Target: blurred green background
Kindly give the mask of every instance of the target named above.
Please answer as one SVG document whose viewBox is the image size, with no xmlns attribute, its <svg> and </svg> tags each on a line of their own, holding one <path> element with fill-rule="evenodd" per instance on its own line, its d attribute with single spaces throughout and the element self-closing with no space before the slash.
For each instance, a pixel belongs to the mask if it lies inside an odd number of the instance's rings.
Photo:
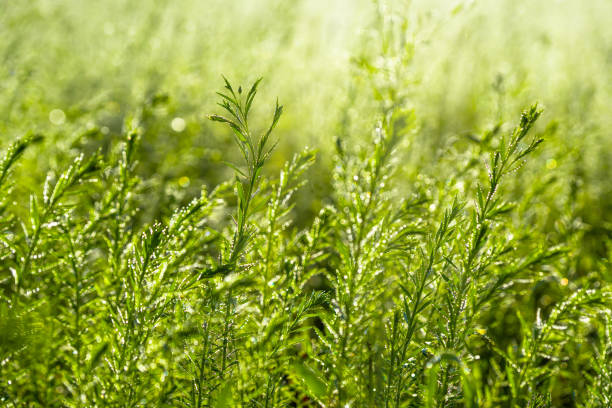
<svg viewBox="0 0 612 408">
<path fill-rule="evenodd" d="M 542 126 L 550 125 L 545 148 L 523 186 L 557 180 L 544 213 L 553 224 L 571 205 L 571 216 L 585 227 L 587 241 L 600 257 L 606 254 L 600 238 L 610 235 L 612 185 L 609 181 L 612 130 L 612 2 L 607 0 L 529 1 L 525 0 L 377 2 L 364 0 L 150 1 L 123 1 L 36 0 L 21 2 L 0 0 L 0 136 L 2 146 L 26 132 L 40 132 L 46 140 L 28 153 L 19 175 L 24 192 L 39 188 L 48 170 L 59 168 L 79 150 L 107 149 L 121 135 L 123 123 L 131 114 L 141 117 L 145 131 L 139 171 L 153 181 L 149 187 L 159 204 L 147 210 L 152 219 L 174 202 L 183 202 L 198 193 L 202 184 L 214 186 L 232 174 L 222 161 L 237 157 L 230 134 L 208 123 L 205 115 L 217 111 L 215 91 L 222 87 L 221 74 L 246 85 L 262 75 L 264 79 L 256 114 L 267 120 L 275 97 L 286 107 L 278 132 L 280 142 L 271 166 L 278 169 L 291 153 L 307 146 L 319 148 L 319 166 L 310 172 L 308 188 L 297 208 L 307 218 L 322 205 L 330 188 L 329 164 L 338 138 L 358 145 L 369 138 L 380 111 L 389 101 L 415 111 L 418 127 L 403 160 L 407 183 L 418 174 L 434 174 L 441 179 L 457 170 L 453 165 L 440 165 L 446 151 L 461 149 L 467 136 L 480 134 L 498 123 L 512 123 L 525 106 L 538 100 L 546 110 Z"/>
</svg>

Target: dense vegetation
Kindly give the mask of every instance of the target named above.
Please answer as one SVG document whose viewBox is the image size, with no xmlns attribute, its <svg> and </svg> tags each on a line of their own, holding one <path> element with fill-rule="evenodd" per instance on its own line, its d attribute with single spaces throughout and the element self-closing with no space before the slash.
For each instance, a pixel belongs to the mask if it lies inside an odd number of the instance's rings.
<svg viewBox="0 0 612 408">
<path fill-rule="evenodd" d="M 144 1 L 137 7 L 119 0 L 101 6 L 86 2 L 37 0 L 26 4 L 3 4 L 0 16 L 0 142 L 0 404 L 12 407 L 610 407 L 612 402 L 612 185 L 609 180 L 611 157 L 612 50 L 609 2 L 565 2 L 551 10 L 544 2 L 510 1 L 473 3 L 403 2 L 286 2 L 267 0 L 257 7 L 246 1 L 230 5 L 218 1 L 174 3 Z M 568 38 L 582 38 L 580 64 Z M 242 78 L 242 86 L 220 75 Z"/>
</svg>

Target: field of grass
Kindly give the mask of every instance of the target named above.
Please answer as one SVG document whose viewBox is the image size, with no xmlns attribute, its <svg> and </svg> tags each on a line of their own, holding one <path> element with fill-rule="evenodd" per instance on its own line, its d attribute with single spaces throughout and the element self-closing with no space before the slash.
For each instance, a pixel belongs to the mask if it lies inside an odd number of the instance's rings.
<svg viewBox="0 0 612 408">
<path fill-rule="evenodd" d="M 0 406 L 12 407 L 604 407 L 612 407 L 612 27 L 612 3 L 606 0 L 462 0 L 371 0 L 143 1 L 0 0 L 0 367 Z"/>
</svg>

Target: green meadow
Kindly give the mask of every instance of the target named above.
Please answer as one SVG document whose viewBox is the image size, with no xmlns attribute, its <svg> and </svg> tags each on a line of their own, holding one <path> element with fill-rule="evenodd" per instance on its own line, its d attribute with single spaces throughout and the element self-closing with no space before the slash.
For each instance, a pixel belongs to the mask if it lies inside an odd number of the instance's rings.
<svg viewBox="0 0 612 408">
<path fill-rule="evenodd" d="M 396 407 L 604 407 L 612 406 L 612 6 L 608 0 L 479 0 L 472 1 L 412 0 L 270 0 L 0 1 L 0 407 Z"/>
</svg>

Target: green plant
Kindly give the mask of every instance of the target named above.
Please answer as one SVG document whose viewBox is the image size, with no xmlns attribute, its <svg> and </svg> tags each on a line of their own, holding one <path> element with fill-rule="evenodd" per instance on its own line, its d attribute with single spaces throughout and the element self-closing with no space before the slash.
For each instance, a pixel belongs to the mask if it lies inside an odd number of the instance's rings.
<svg viewBox="0 0 612 408">
<path fill-rule="evenodd" d="M 606 407 L 611 403 L 611 240 L 606 182 L 595 178 L 607 165 L 586 165 L 595 140 L 606 158 L 605 122 L 596 107 L 588 116 L 582 106 L 600 99 L 580 94 L 579 108 L 563 113 L 552 103 L 554 120 L 540 127 L 542 112 L 536 104 L 525 110 L 513 128 L 506 118 L 523 100 L 522 87 L 501 74 L 489 94 L 479 88 L 479 99 L 455 112 L 443 110 L 457 101 L 436 97 L 445 90 L 414 85 L 433 82 L 421 73 L 426 43 L 447 26 L 421 33 L 426 18 L 396 4 L 377 2 L 374 21 L 364 32 L 365 44 L 354 59 L 348 87 L 333 88 L 335 97 L 301 117 L 299 109 L 316 99 L 292 97 L 286 116 L 278 101 L 268 109 L 258 104 L 260 79 L 245 89 L 226 80 L 219 95 L 222 114 L 179 117 L 181 98 L 173 86 L 189 78 L 174 72 L 165 84 L 158 72 L 142 78 L 150 84 L 137 103 L 127 91 L 114 94 L 121 108 L 105 103 L 60 108 L 27 99 L 33 88 L 22 70 L 0 90 L 7 119 L 0 129 L 34 129 L 9 145 L 0 161 L 0 403 L 10 407 L 470 407 Z M 28 39 L 25 33 L 0 49 L 8 64 L 13 64 L 11 48 Z M 451 12 L 476 23 L 467 5 Z M 303 134 L 312 135 L 317 149 L 302 149 Z M 134 33 L 142 38 L 156 32 L 153 24 Z M 0 30 L 15 23 L 13 17 L 0 17 Z M 314 112 L 329 111 L 320 123 L 312 120 Z M 280 21 L 285 42 L 294 32 Z M 432 78 L 458 87 L 439 73 Z M 38 123 L 47 117 L 54 128 Z M 561 137 L 577 142 L 568 148 Z M 274 82 L 281 88 L 294 81 Z M 152 13 L 150 22 L 164 13 Z M 485 125 L 483 116 L 496 121 Z M 9 16 L 20 10 L 12 5 Z"/>
</svg>

